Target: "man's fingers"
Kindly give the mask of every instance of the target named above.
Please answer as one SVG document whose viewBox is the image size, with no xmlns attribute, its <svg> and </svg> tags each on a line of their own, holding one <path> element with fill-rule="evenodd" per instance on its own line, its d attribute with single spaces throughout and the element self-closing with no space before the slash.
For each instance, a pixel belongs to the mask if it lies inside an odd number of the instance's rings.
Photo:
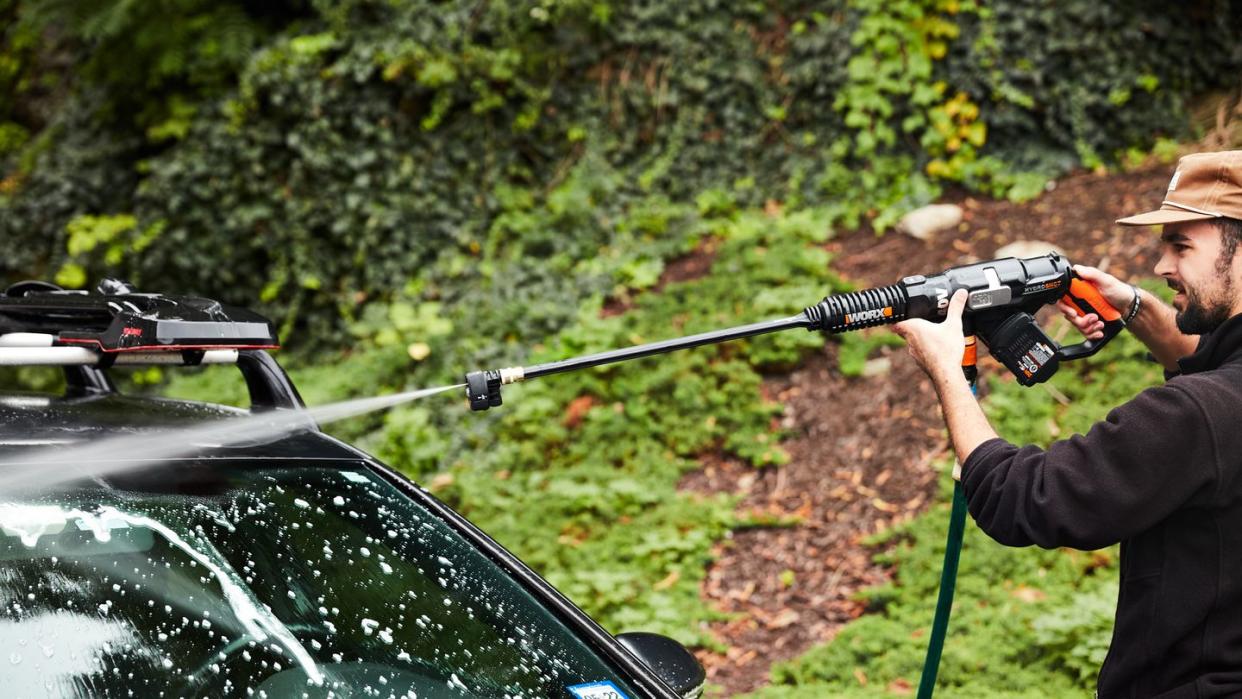
<svg viewBox="0 0 1242 699">
<path fill-rule="evenodd" d="M 1085 280 L 1097 285 L 1101 282 L 1107 281 L 1112 276 L 1105 272 L 1094 267 L 1086 265 L 1076 264 L 1073 267 L 1078 276 Z"/>
<path fill-rule="evenodd" d="M 1097 314 L 1093 313 L 1081 315 L 1076 307 L 1064 301 L 1058 301 L 1057 306 L 1062 313 L 1082 334 L 1087 335 L 1094 333 L 1102 333 L 1103 323 Z"/>
<path fill-rule="evenodd" d="M 1063 300 L 1058 300 L 1056 304 L 1057 307 L 1068 320 L 1075 321 L 1082 317 L 1077 307 Z"/>
<path fill-rule="evenodd" d="M 924 325 L 931 325 L 928 321 L 921 319 L 908 319 L 892 325 L 892 328 L 895 333 L 908 341 L 918 332 L 919 326 Z"/>
<path fill-rule="evenodd" d="M 1103 338 L 1104 324 L 1097 314 L 1091 313 L 1083 315 L 1079 315 L 1075 307 L 1063 301 L 1059 301 L 1057 305 L 1059 309 L 1072 325 L 1085 337 L 1093 340 Z"/>
</svg>

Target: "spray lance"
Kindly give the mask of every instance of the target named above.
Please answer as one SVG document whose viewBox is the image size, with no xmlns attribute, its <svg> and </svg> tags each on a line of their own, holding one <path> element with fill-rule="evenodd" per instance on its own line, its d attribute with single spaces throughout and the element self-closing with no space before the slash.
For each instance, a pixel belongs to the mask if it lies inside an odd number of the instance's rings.
<svg viewBox="0 0 1242 699">
<path fill-rule="evenodd" d="M 969 292 L 963 319 L 966 334 L 979 336 L 992 353 L 1025 387 L 1044 382 L 1056 372 L 1061 360 L 1074 360 L 1094 355 L 1125 326 L 1119 315 L 1090 283 L 1077 277 L 1070 263 L 1062 255 L 1053 254 L 1023 259 L 1009 257 L 951 268 L 938 274 L 908 276 L 893 285 L 828 296 L 798 315 L 530 366 L 470 372 L 465 375 L 466 391 L 472 410 L 485 410 L 502 404 L 501 385 L 683 349 L 796 328 L 835 334 L 919 318 L 939 323 L 946 316 L 950 297 L 961 288 Z M 1041 307 L 1065 298 L 1082 314 L 1096 313 L 1104 323 L 1103 337 L 1063 347 L 1047 336 L 1033 317 Z"/>
<path fill-rule="evenodd" d="M 981 338 L 993 356 L 1013 374 L 1021 385 L 1030 386 L 1047 381 L 1058 369 L 1061 362 L 1092 356 L 1123 329 L 1125 322 L 1093 285 L 1078 277 L 1065 257 L 1052 253 L 1043 256 L 1021 259 L 1011 257 L 950 268 L 938 274 L 908 276 L 893 285 L 828 296 L 798 315 L 536 365 L 470 372 L 465 375 L 467 397 L 473 410 L 484 410 L 502 405 L 501 386 L 524 380 L 794 328 L 835 334 L 917 318 L 938 322 L 946 317 L 950 298 L 962 288 L 969 293 L 962 324 L 967 339 L 962 365 L 973 390 L 977 376 L 975 336 Z M 929 699 L 933 694 L 953 599 L 966 516 L 966 501 L 960 483 L 955 483 L 938 599 L 917 697 Z M 1103 337 L 1063 347 L 1046 335 L 1033 318 L 1042 307 L 1063 299 L 1082 316 L 1094 312 L 1104 323 Z"/>
</svg>

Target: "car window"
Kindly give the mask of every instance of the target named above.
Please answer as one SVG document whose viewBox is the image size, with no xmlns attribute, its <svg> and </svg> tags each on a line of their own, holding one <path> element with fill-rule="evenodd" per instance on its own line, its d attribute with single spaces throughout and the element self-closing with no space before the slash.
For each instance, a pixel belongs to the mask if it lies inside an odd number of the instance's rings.
<svg viewBox="0 0 1242 699">
<path fill-rule="evenodd" d="M 444 523 L 361 464 L 325 466 L 301 461 L 258 467 L 247 463 L 209 461 L 152 467 L 110 487 L 75 487 L 33 497 L 0 497 L 0 653 L 6 696 L 163 696 L 571 697 L 570 686 L 609 681 L 631 696 L 637 696 L 613 670 L 528 593 Z"/>
</svg>

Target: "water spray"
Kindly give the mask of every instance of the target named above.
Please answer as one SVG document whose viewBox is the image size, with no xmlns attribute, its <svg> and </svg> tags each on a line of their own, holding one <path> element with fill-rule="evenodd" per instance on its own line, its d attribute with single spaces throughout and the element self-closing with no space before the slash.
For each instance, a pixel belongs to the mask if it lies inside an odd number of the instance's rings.
<svg viewBox="0 0 1242 699">
<path fill-rule="evenodd" d="M 349 400 L 306 409 L 266 411 L 240 417 L 215 420 L 181 429 L 135 433 L 88 441 L 78 445 L 45 447 L 6 456 L 0 475 L 0 495 L 20 490 L 39 490 L 82 478 L 96 478 L 125 472 L 141 466 L 187 456 L 204 450 L 275 439 L 308 429 L 317 429 L 318 425 L 369 413 L 461 388 L 462 383 L 389 395 Z"/>
</svg>

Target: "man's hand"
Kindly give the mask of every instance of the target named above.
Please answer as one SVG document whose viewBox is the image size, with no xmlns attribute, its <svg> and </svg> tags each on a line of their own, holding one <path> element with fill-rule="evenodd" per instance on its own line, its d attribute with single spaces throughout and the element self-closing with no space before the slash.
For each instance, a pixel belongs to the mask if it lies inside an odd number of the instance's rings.
<svg viewBox="0 0 1242 699">
<path fill-rule="evenodd" d="M 968 294 L 966 290 L 958 290 L 950 300 L 946 317 L 940 324 L 921 319 L 910 319 L 894 325 L 895 332 L 906 340 L 910 353 L 932 379 L 939 391 L 943 382 L 954 377 L 962 378 L 961 366 L 965 345 L 962 317 Z"/>
<path fill-rule="evenodd" d="M 1107 302 L 1125 316 L 1133 305 L 1135 292 L 1132 286 L 1096 268 L 1083 265 L 1075 265 L 1074 269 L 1078 276 L 1095 286 Z M 1080 315 L 1076 306 L 1061 299 L 1057 304 L 1059 310 L 1079 331 L 1086 339 L 1094 340 L 1103 338 L 1104 322 L 1094 313 Z"/>
</svg>

